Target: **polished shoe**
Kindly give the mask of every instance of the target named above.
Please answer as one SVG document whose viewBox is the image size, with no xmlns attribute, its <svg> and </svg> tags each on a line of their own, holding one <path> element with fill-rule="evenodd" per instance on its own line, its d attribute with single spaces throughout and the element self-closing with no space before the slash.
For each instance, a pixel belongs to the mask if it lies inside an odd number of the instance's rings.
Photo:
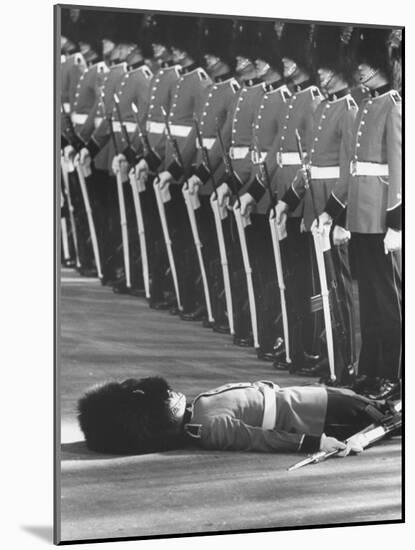
<svg viewBox="0 0 415 550">
<path fill-rule="evenodd" d="M 112 287 L 113 292 L 117 294 L 129 294 L 131 289 L 127 287 L 124 281 L 118 281 L 120 282 L 115 282 L 111 285 Z"/>
<path fill-rule="evenodd" d="M 171 303 L 165 300 L 162 300 L 158 301 L 150 301 L 149 306 L 151 308 L 157 310 L 166 310 L 170 308 L 171 307 Z"/>
<path fill-rule="evenodd" d="M 84 276 L 85 277 L 98 277 L 97 270 L 94 268 L 86 268 L 81 267 L 79 270 L 80 275 Z"/>
<path fill-rule="evenodd" d="M 253 341 L 252 337 L 248 337 L 246 338 L 242 337 L 234 336 L 233 341 L 234 344 L 241 347 L 252 347 L 253 345 Z"/>
<path fill-rule="evenodd" d="M 62 267 L 70 268 L 74 268 L 76 266 L 76 262 L 74 260 L 70 259 L 65 259 L 67 260 L 63 260 L 62 265 Z"/>
<path fill-rule="evenodd" d="M 212 329 L 214 326 L 214 321 L 209 321 L 208 318 L 204 318 L 202 322 L 202 326 L 205 328 L 207 328 Z"/>
<path fill-rule="evenodd" d="M 199 321 L 203 320 L 206 316 L 206 309 L 202 306 L 197 307 L 194 311 L 187 313 L 181 313 L 180 316 L 182 320 L 187 321 Z"/>
<path fill-rule="evenodd" d="M 212 328 L 213 328 L 213 331 L 222 334 L 228 334 L 230 333 L 230 329 L 229 325 L 225 324 L 214 324 Z"/>
<path fill-rule="evenodd" d="M 180 312 L 179 308 L 175 305 L 171 307 L 170 306 L 169 313 L 172 315 L 179 315 Z"/>
<path fill-rule="evenodd" d="M 324 377 L 329 376 L 329 365 L 328 360 L 329 359 L 325 358 L 316 363 L 312 362 L 305 361 L 303 365 L 296 371 L 298 375 L 313 377 Z"/>
<path fill-rule="evenodd" d="M 267 351 L 260 349 L 262 348 L 257 348 L 256 352 L 257 354 L 257 358 L 264 361 L 271 362 L 275 362 L 276 360 L 276 356 L 274 352 L 272 351 Z"/>
<path fill-rule="evenodd" d="M 140 297 L 140 298 L 145 297 L 145 290 L 142 288 L 132 288 L 128 291 L 131 296 Z"/>
<path fill-rule="evenodd" d="M 401 394 L 401 384 L 398 380 L 394 382 L 386 379 L 381 379 L 377 388 L 374 389 L 374 391 L 368 391 L 364 393 L 368 398 L 375 400 L 382 400 L 387 399 L 400 398 Z"/>
<path fill-rule="evenodd" d="M 283 358 L 282 357 L 274 361 L 273 366 L 275 370 L 294 373 L 295 371 L 292 362 L 288 362 Z"/>
</svg>

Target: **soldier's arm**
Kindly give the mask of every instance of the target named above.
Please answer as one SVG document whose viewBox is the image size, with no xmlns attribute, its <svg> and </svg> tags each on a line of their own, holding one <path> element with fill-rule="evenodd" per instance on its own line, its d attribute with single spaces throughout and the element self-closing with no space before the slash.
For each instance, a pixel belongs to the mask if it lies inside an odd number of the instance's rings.
<svg viewBox="0 0 415 550">
<path fill-rule="evenodd" d="M 291 433 L 279 430 L 269 430 L 258 427 L 249 426 L 240 420 L 229 416 L 215 416 L 201 426 L 200 441 L 203 447 L 210 449 L 240 451 L 281 452 L 314 452 L 319 450 L 321 436 L 316 436 L 303 434 Z"/>
<path fill-rule="evenodd" d="M 402 167 L 401 162 L 401 102 L 396 102 L 393 106 L 387 119 L 386 128 L 386 136 L 387 156 L 389 171 L 389 175 L 388 198 L 386 216 L 386 227 L 400 231 L 402 227 L 402 212 L 401 187 L 402 175 L 401 171 Z"/>
<path fill-rule="evenodd" d="M 89 112 L 86 120 L 79 132 L 80 137 L 82 138 L 85 143 L 87 143 L 91 137 L 95 130 L 95 119 L 98 115 L 99 108 L 99 104 L 100 100 L 98 95 L 96 95 L 96 98 L 93 106 Z M 100 92 L 97 90 L 97 94 Z"/>
</svg>

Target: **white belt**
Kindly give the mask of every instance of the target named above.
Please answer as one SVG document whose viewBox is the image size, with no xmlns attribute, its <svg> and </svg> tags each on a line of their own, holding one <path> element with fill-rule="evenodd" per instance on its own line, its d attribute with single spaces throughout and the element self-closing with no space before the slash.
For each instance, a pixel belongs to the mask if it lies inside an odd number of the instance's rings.
<svg viewBox="0 0 415 550">
<path fill-rule="evenodd" d="M 387 164 L 374 163 L 370 162 L 366 162 L 352 161 L 350 164 L 350 174 L 353 176 L 389 176 L 389 168 Z"/>
<path fill-rule="evenodd" d="M 251 160 L 254 165 L 256 165 L 260 164 L 264 161 L 267 154 L 267 152 L 261 152 L 258 154 L 257 155 L 256 151 L 251 151 Z"/>
<path fill-rule="evenodd" d="M 147 121 L 146 126 L 147 132 L 155 134 L 163 134 L 165 130 L 165 123 L 161 122 L 149 121 Z"/>
<path fill-rule="evenodd" d="M 87 118 L 88 115 L 86 114 L 74 113 L 73 112 L 71 116 L 73 124 L 82 125 L 86 122 Z"/>
<path fill-rule="evenodd" d="M 179 125 L 174 125 L 173 123 L 170 127 L 171 134 L 176 137 L 187 137 L 189 134 L 192 128 L 191 126 Z"/>
<path fill-rule="evenodd" d="M 202 138 L 202 141 L 203 147 L 209 150 L 212 148 L 216 140 L 216 138 Z M 200 149 L 200 145 L 198 140 L 196 138 L 196 145 L 197 149 Z"/>
<path fill-rule="evenodd" d="M 97 128 L 99 127 L 103 120 L 103 117 L 95 117 L 94 120 L 94 127 Z"/>
<path fill-rule="evenodd" d="M 264 396 L 264 411 L 262 423 L 262 428 L 266 430 L 274 429 L 276 422 L 277 409 L 276 402 L 276 395 L 274 389 L 264 384 L 260 386 Z"/>
<path fill-rule="evenodd" d="M 241 147 L 235 147 L 231 146 L 229 150 L 229 155 L 232 160 L 236 160 L 243 159 L 248 155 L 250 149 L 247 147 L 239 146 Z"/>
<path fill-rule="evenodd" d="M 136 128 L 136 123 L 134 122 L 124 122 L 123 124 L 129 134 L 135 132 Z M 122 132 L 121 122 L 117 121 L 113 121 L 113 128 L 114 132 Z"/>
<path fill-rule="evenodd" d="M 340 177 L 340 166 L 310 166 L 311 174 L 311 179 L 336 179 Z"/>
<path fill-rule="evenodd" d="M 276 158 L 277 162 L 280 167 L 287 165 L 301 165 L 301 160 L 298 152 L 278 152 L 276 156 Z"/>
</svg>

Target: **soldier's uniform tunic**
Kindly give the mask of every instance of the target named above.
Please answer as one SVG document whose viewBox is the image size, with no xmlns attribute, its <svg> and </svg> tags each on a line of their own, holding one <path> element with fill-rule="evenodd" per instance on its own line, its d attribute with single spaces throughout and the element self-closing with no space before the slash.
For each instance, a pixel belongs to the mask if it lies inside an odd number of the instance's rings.
<svg viewBox="0 0 415 550">
<path fill-rule="evenodd" d="M 285 277 L 289 326 L 291 345 L 293 352 L 294 364 L 300 368 L 303 361 L 304 349 L 312 353 L 315 342 L 309 314 L 309 296 L 316 293 L 310 290 L 307 275 L 311 269 L 309 240 L 307 235 L 301 231 L 301 221 L 303 213 L 303 207 L 301 203 L 294 211 L 289 214 L 287 221 L 287 238 L 280 242 Z M 270 175 L 272 190 L 280 200 L 290 186 L 301 164 L 297 146 L 295 130 L 299 132 L 304 148 L 309 139 L 312 128 L 314 112 L 322 100 L 322 95 L 318 88 L 308 81 L 294 87 L 293 93 L 285 105 L 285 122 L 275 139 L 266 159 L 267 170 Z M 246 190 L 259 202 L 265 192 L 258 176 Z"/>
<path fill-rule="evenodd" d="M 349 160 L 349 176 L 338 182 L 327 203 L 326 211 L 335 219 L 347 205 L 347 227 L 352 233 L 351 247 L 355 257 L 359 293 L 362 346 L 359 361 L 359 374 L 396 380 L 400 375 L 401 349 L 401 279 L 400 251 L 385 255 L 383 239 L 388 228 L 401 230 L 401 97 L 387 85 L 371 92 L 371 97 L 362 104 L 354 125 L 351 156 Z"/>
<path fill-rule="evenodd" d="M 347 88 L 335 94 L 329 95 L 318 107 L 314 115 L 314 126 L 307 148 L 309 152 L 308 162 L 310 167 L 311 181 L 314 203 L 310 190 L 306 190 L 301 173 L 294 180 L 291 186 L 281 199 L 288 204 L 290 210 L 294 210 L 304 196 L 304 208 L 303 217 L 306 230 L 310 231 L 311 225 L 316 217 L 322 213 L 332 190 L 339 181 L 349 178 L 349 160 L 351 153 L 353 127 L 358 108 Z M 355 363 L 355 349 L 353 311 L 353 294 L 347 243 L 335 247 L 330 234 L 331 250 L 325 253 L 326 272 L 331 295 L 335 352 L 336 376 L 340 381 L 346 374 L 345 368 Z M 345 220 L 338 220 L 337 225 L 344 226 Z"/>
<path fill-rule="evenodd" d="M 272 382 L 261 381 L 257 382 L 229 384 L 199 395 L 192 403 L 190 420 L 185 426 L 185 434 L 205 449 L 243 451 L 272 452 L 316 452 L 319 448 L 321 433 L 341 439 L 348 437 L 367 426 L 373 421 L 367 409 L 371 402 L 349 390 L 310 386 L 281 388 Z"/>
</svg>

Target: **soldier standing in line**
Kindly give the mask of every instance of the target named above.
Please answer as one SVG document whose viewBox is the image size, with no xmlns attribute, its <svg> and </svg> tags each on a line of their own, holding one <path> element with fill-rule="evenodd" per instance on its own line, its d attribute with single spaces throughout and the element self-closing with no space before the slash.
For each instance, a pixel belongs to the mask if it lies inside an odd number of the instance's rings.
<svg viewBox="0 0 415 550">
<path fill-rule="evenodd" d="M 293 93 L 285 105 L 284 121 L 265 160 L 266 168 L 270 176 L 272 192 L 279 198 L 285 194 L 300 167 L 301 161 L 298 151 L 295 133 L 297 129 L 305 144 L 311 129 L 314 112 L 322 100 L 322 95 L 313 79 L 312 50 L 313 27 L 305 24 L 286 23 L 282 29 L 281 50 L 284 68 L 284 75 Z M 303 206 L 301 203 L 288 217 L 286 226 L 287 236 L 280 243 L 287 298 L 287 307 L 292 363 L 288 363 L 279 358 L 274 365 L 278 369 L 294 371 L 300 369 L 309 361 L 314 359 L 319 333 L 317 322 L 311 323 L 308 277 L 311 268 L 310 261 L 310 247 L 302 224 Z M 265 184 L 258 174 L 246 190 L 257 203 L 264 194 Z"/>
<path fill-rule="evenodd" d="M 351 154 L 346 163 L 349 169 L 348 177 L 340 179 L 326 204 L 325 211 L 319 216 L 318 228 L 336 221 L 347 206 L 347 226 L 351 233 L 351 245 L 354 256 L 359 293 L 360 316 L 362 343 L 358 367 L 359 376 L 354 387 L 374 398 L 386 398 L 399 387 L 401 374 L 401 335 L 402 331 L 401 294 L 401 211 L 402 207 L 401 188 L 402 171 L 401 148 L 401 96 L 393 88 L 391 64 L 390 29 L 362 28 L 358 51 L 360 81 L 370 89 L 370 97 L 361 106 L 353 129 Z"/>
<path fill-rule="evenodd" d="M 199 65 L 199 48 L 200 36 L 199 21 L 196 17 L 184 16 L 176 19 L 172 28 L 171 45 L 174 62 L 181 65 L 181 72 L 174 91 L 170 110 L 167 121 L 173 138 L 177 144 L 180 154 L 193 126 L 193 119 L 198 110 L 200 98 L 206 88 L 211 82 L 206 72 Z M 190 166 L 181 166 L 173 144 L 167 139 L 163 170 L 158 173 L 157 180 L 160 190 L 164 193 L 168 190 L 170 197 L 164 204 L 169 231 L 173 249 L 173 255 L 178 278 L 179 296 L 182 302 L 182 312 L 186 313 L 194 311 L 196 307 L 196 294 L 195 289 L 197 274 L 195 251 L 180 184 L 187 179 Z M 178 314 L 180 310 L 177 304 L 170 309 L 171 314 Z M 181 176 L 183 168 L 185 175 Z"/>
<path fill-rule="evenodd" d="M 353 85 L 356 66 L 353 48 L 357 31 L 352 34 L 348 28 L 321 25 L 316 28 L 315 64 L 319 77 L 320 87 L 326 96 L 315 111 L 313 127 L 306 147 L 309 152 L 308 159 L 308 166 L 311 179 L 312 190 L 306 189 L 302 171 L 298 173 L 291 186 L 277 204 L 277 221 L 284 223 L 286 211 L 294 211 L 304 197 L 304 211 L 303 216 L 306 232 L 310 230 L 316 215 L 322 212 L 333 188 L 343 178 L 348 178 L 348 167 L 347 160 L 350 156 L 352 130 L 358 108 L 349 91 Z M 352 280 L 350 270 L 348 248 L 349 232 L 344 229 L 345 218 L 339 221 L 330 234 L 331 249 L 324 252 L 327 278 L 330 287 L 331 311 L 335 357 L 335 372 L 337 381 L 342 384 L 349 383 L 354 371 L 356 355 Z M 300 372 L 314 376 L 327 375 L 327 358 L 320 363 L 304 367 Z"/>
</svg>

